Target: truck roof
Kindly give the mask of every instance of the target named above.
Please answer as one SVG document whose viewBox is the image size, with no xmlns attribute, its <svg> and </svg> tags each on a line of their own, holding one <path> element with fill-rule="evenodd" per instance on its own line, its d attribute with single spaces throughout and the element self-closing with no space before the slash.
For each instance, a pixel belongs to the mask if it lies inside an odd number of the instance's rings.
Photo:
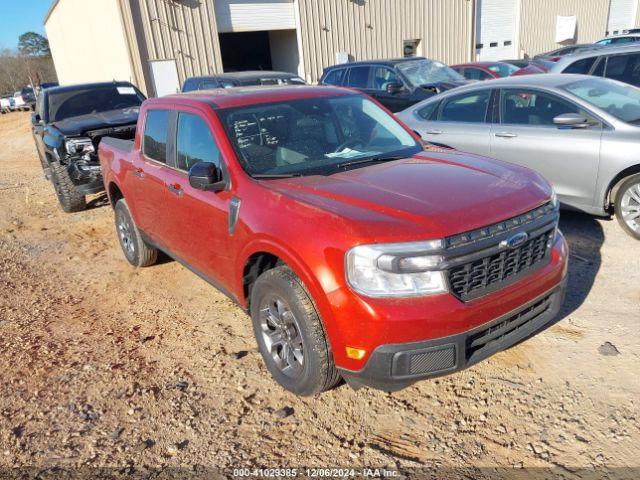
<svg viewBox="0 0 640 480">
<path fill-rule="evenodd" d="M 182 104 L 195 103 L 205 103 L 216 109 L 222 109 L 254 105 L 258 104 L 330 96 L 362 95 L 360 92 L 346 88 L 327 86 L 276 86 L 270 87 L 258 86 L 216 89 L 200 91 L 196 91 L 146 100 L 151 104 L 165 101 L 178 102 Z"/>
</svg>

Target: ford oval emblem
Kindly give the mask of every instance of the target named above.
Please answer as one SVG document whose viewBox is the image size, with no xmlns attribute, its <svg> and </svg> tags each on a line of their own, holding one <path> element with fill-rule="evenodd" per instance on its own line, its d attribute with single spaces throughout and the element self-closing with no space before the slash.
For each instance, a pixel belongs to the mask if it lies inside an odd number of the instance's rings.
<svg viewBox="0 0 640 480">
<path fill-rule="evenodd" d="M 523 245 L 527 241 L 529 237 L 526 232 L 520 232 L 502 241 L 500 244 L 501 247 L 505 247 L 511 249 L 515 249 Z"/>
</svg>

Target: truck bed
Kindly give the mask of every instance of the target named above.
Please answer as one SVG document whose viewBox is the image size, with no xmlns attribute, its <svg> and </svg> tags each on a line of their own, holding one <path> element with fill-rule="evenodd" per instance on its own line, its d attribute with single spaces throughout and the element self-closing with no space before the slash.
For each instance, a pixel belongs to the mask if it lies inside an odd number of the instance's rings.
<svg viewBox="0 0 640 480">
<path fill-rule="evenodd" d="M 108 137 L 103 137 L 101 141 L 101 145 L 106 145 L 115 150 L 117 150 L 123 153 L 129 153 L 133 150 L 134 141 L 132 140 L 121 139 L 107 136 Z"/>
</svg>

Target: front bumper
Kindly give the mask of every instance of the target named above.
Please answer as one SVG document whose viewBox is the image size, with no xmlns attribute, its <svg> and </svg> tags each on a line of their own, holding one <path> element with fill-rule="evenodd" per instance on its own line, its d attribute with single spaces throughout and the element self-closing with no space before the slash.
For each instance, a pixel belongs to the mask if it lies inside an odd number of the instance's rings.
<svg viewBox="0 0 640 480">
<path fill-rule="evenodd" d="M 340 370 L 343 377 L 354 389 L 366 386 L 386 391 L 395 391 L 403 389 L 420 380 L 446 375 L 465 369 L 542 331 L 554 323 L 564 301 L 567 280 L 566 276 L 559 285 L 528 303 L 502 316 L 475 328 L 455 335 L 431 340 L 410 343 L 383 345 L 376 348 L 371 354 L 363 369 L 359 371 Z"/>
<path fill-rule="evenodd" d="M 81 164 L 76 161 L 72 161 L 67 168 L 71 179 L 77 191 L 82 194 L 87 195 L 97 193 L 104 191 L 104 185 L 100 169 L 83 170 Z"/>
</svg>

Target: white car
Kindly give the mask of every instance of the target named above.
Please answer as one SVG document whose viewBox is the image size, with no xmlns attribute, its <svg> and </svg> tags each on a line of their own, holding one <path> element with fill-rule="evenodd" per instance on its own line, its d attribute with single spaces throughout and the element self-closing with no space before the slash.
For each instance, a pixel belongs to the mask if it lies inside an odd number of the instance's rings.
<svg viewBox="0 0 640 480">
<path fill-rule="evenodd" d="M 8 97 L 4 98 L 0 98 L 0 113 L 4 114 L 7 113 L 11 112 L 13 108 L 13 102 L 12 98 Z"/>
<path fill-rule="evenodd" d="M 595 42 L 595 44 L 600 45 L 621 45 L 631 43 L 640 42 L 640 33 L 629 33 L 627 34 L 622 34 L 609 36 Z"/>
</svg>

